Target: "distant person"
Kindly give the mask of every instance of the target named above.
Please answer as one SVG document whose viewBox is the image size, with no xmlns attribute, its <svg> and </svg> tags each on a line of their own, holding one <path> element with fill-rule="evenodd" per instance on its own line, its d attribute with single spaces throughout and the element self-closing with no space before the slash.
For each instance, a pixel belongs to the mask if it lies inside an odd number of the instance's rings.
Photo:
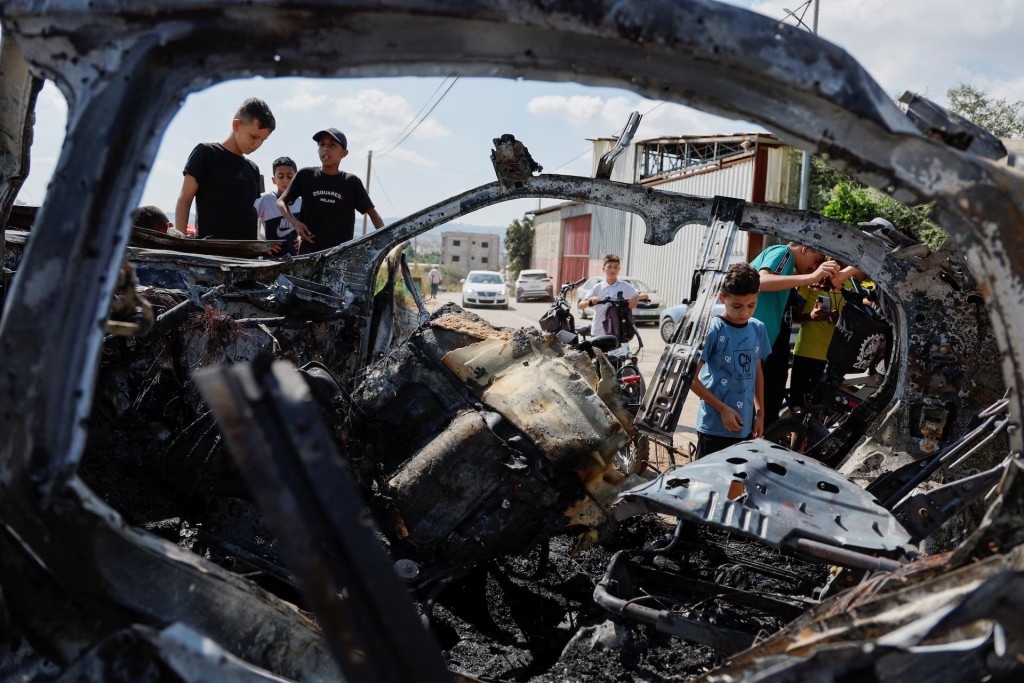
<svg viewBox="0 0 1024 683">
<path fill-rule="evenodd" d="M 697 442 L 697 459 L 742 441 L 760 437 L 764 431 L 764 376 L 762 364 L 770 351 L 769 337 L 764 324 L 753 316 L 758 304 L 760 281 L 759 273 L 746 263 L 730 265 L 720 289 L 719 300 L 726 308 L 722 314 L 712 319 L 691 389 L 701 399 L 696 417 Z"/>
<path fill-rule="evenodd" d="M 817 283 L 840 272 L 839 265 L 833 261 L 826 262 L 824 254 L 791 242 L 787 245 L 772 245 L 762 252 L 749 264 L 759 272 L 760 286 L 754 317 L 765 325 L 772 352 L 764 363 L 765 384 L 764 407 L 764 427 L 768 426 L 777 420 L 785 397 L 789 367 L 789 339 L 791 327 L 791 314 L 787 314 L 792 288 Z"/>
<path fill-rule="evenodd" d="M 336 128 L 329 128 L 317 132 L 313 137 L 318 146 L 318 154 L 321 161 L 321 167 L 307 167 L 299 170 L 286 192 L 276 202 L 284 218 L 294 225 L 301 239 L 300 255 L 337 246 L 353 239 L 356 210 L 367 215 L 376 229 L 383 227 L 384 223 L 369 197 L 360 179 L 354 175 L 340 170 L 340 163 L 348 154 L 347 137 Z M 291 209 L 301 199 L 303 221 L 295 217 Z"/>
<path fill-rule="evenodd" d="M 623 299 L 628 300 L 630 309 L 635 308 L 641 297 L 640 293 L 628 282 L 617 280 L 622 265 L 619 256 L 612 254 L 607 254 L 603 260 L 602 270 L 606 278 L 593 287 L 588 298 L 579 301 L 578 308 L 593 308 L 593 321 L 591 326 L 592 334 L 596 336 L 609 333 L 610 327 L 606 322 L 609 315 L 609 308 L 614 304 L 598 302 L 606 298 L 617 299 L 621 293 Z"/>
<path fill-rule="evenodd" d="M 435 266 L 428 272 L 428 280 L 430 284 L 431 292 L 431 299 L 436 299 L 442 279 L 442 275 L 439 269 Z"/>
<path fill-rule="evenodd" d="M 281 254 L 297 255 L 297 245 L 298 235 L 294 226 L 283 217 L 277 205 L 277 201 L 287 189 L 292 181 L 297 171 L 297 164 L 290 157 L 280 157 L 274 160 L 272 167 L 273 174 L 272 181 L 277 191 L 267 192 L 261 195 L 255 204 L 258 219 L 261 220 L 263 233 L 261 239 L 272 240 L 285 240 L 280 250 Z M 294 213 L 299 214 L 301 210 L 301 198 L 294 204 Z"/>
<path fill-rule="evenodd" d="M 175 209 L 175 225 L 187 226 L 193 200 L 196 200 L 198 237 L 237 240 L 256 240 L 258 223 L 255 203 L 263 191 L 262 177 L 256 164 L 243 156 L 256 151 L 275 129 L 276 121 L 267 104 L 259 98 L 245 99 L 233 117 L 230 136 L 222 143 L 200 143 L 193 150 L 185 166 L 183 184 Z"/>
<path fill-rule="evenodd" d="M 171 222 L 163 211 L 157 207 L 152 205 L 139 207 L 132 212 L 131 217 L 133 227 L 137 227 L 162 233 L 169 236 L 182 238 L 186 236 L 174 228 Z"/>
</svg>

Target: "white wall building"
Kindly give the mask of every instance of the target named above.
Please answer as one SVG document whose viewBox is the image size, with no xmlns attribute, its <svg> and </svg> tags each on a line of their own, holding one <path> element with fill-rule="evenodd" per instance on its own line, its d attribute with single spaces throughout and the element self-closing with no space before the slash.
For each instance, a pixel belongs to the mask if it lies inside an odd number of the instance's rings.
<svg viewBox="0 0 1024 683">
<path fill-rule="evenodd" d="M 499 235 L 488 233 L 444 232 L 442 238 L 441 262 L 445 265 L 460 269 L 467 272 L 473 270 L 485 270 L 500 271 L 499 256 Z"/>
<path fill-rule="evenodd" d="M 795 151 L 767 133 L 720 136 L 688 136 L 637 141 L 617 159 L 611 181 L 637 183 L 663 190 L 705 197 L 721 196 L 792 208 L 796 203 L 799 164 Z M 572 202 L 534 212 L 535 236 L 531 267 L 544 268 L 560 283 L 599 273 L 604 254 L 617 253 L 622 259 L 622 273 L 641 278 L 659 291 L 660 299 L 670 306 L 687 297 L 705 225 L 684 226 L 669 245 L 655 246 L 644 244 L 645 223 L 640 216 L 615 209 Z M 766 245 L 761 235 L 741 233 L 732 258 L 750 261 Z M 594 139 L 594 169 L 600 157 L 616 144 L 613 138 Z"/>
</svg>

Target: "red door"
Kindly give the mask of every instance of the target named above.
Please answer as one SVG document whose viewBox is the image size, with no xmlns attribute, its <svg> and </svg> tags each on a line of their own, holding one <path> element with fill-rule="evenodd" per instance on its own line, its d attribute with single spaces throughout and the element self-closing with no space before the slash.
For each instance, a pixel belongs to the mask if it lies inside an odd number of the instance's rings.
<svg viewBox="0 0 1024 683">
<path fill-rule="evenodd" d="M 589 256 L 591 229 L 591 214 L 564 219 L 563 225 L 563 233 L 562 256 L 556 286 L 568 282 L 572 282 L 588 276 Z"/>
</svg>

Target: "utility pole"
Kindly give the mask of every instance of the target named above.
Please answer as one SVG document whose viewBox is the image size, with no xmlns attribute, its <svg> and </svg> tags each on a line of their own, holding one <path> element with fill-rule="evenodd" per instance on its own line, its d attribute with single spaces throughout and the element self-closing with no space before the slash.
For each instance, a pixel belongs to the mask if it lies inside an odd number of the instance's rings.
<svg viewBox="0 0 1024 683">
<path fill-rule="evenodd" d="M 371 178 L 372 158 L 372 149 L 368 153 L 367 164 L 366 181 L 365 188 L 368 194 L 369 194 Z M 365 213 L 363 218 L 362 233 L 364 237 L 367 233 L 367 224 L 368 218 Z"/>
<path fill-rule="evenodd" d="M 799 209 L 804 210 L 808 208 L 809 181 L 810 179 L 810 153 L 806 151 L 802 151 L 802 158 L 801 178 L 799 200 Z M 819 0 L 813 0 L 812 34 L 817 35 L 818 31 Z"/>
</svg>

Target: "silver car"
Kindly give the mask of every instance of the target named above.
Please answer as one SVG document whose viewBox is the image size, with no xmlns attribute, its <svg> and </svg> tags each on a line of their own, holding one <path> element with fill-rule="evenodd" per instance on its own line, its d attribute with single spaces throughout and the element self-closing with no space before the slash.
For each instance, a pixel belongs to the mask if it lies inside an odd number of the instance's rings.
<svg viewBox="0 0 1024 683">
<path fill-rule="evenodd" d="M 515 284 L 516 299 L 520 301 L 532 298 L 554 300 L 554 282 L 545 269 L 525 269 L 520 272 Z"/>
</svg>

